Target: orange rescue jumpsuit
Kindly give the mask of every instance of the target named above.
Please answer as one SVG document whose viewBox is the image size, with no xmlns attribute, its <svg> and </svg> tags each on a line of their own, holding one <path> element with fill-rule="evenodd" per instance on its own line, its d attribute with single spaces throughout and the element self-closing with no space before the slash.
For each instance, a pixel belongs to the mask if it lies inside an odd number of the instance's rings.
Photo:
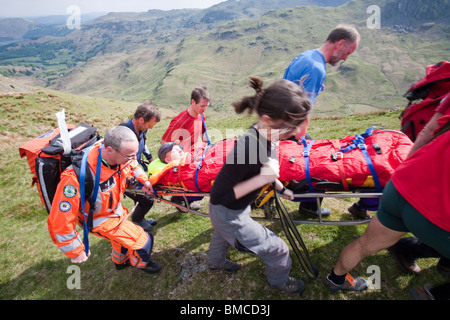
<svg viewBox="0 0 450 320">
<path fill-rule="evenodd" d="M 128 209 L 122 206 L 127 179 L 133 176 L 139 181 L 143 183 L 149 179 L 136 160 L 131 160 L 126 164 L 112 169 L 102 163 L 100 179 L 100 185 L 93 215 L 93 228 L 90 233 L 109 240 L 112 245 L 112 261 L 118 265 L 129 261 L 131 265 L 143 269 L 149 261 L 153 245 L 153 237 L 140 227 L 128 220 Z M 80 198 L 79 181 L 71 165 L 61 175 L 61 180 L 58 185 L 47 222 L 50 235 L 53 241 L 67 257 L 72 258 L 79 256 L 86 249 L 76 228 L 77 223 L 82 226 L 83 216 Z M 94 177 L 99 153 L 99 148 L 102 142 L 99 142 L 89 150 L 88 165 Z M 86 200 L 85 211 L 89 210 L 89 204 Z"/>
</svg>

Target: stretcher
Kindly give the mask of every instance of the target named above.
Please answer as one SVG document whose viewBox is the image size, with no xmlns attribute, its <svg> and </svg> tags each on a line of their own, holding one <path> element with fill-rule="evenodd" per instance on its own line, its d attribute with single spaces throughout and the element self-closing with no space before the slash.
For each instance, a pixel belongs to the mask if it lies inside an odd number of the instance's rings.
<svg viewBox="0 0 450 320">
<path fill-rule="evenodd" d="M 303 138 L 299 141 L 279 141 L 276 152 L 280 169 L 279 179 L 286 187 L 294 192 L 294 200 L 298 202 L 316 199 L 319 209 L 321 205 L 319 198 L 340 198 L 379 199 L 385 186 L 395 169 L 405 160 L 413 144 L 402 131 L 370 127 L 364 133 L 339 139 L 309 140 Z M 169 197 L 184 197 L 187 204 L 188 199 L 207 197 L 216 177 L 224 163 L 230 160 L 226 157 L 235 146 L 235 139 L 230 139 L 211 144 L 193 146 L 183 159 L 169 163 L 164 169 L 150 176 L 150 181 L 155 188 L 155 197 L 182 210 L 205 216 L 209 215 L 189 208 L 181 208 L 181 204 L 170 201 Z M 274 204 L 274 192 L 269 187 L 264 189 L 253 206 L 264 210 L 264 219 L 277 219 Z M 294 219 L 295 224 L 350 225 L 367 223 L 370 219 L 365 219 L 358 221 L 330 221 L 319 214 L 317 221 L 308 219 Z"/>
<path fill-rule="evenodd" d="M 329 191 L 317 193 L 297 193 L 293 195 L 296 200 L 316 198 L 319 214 L 316 219 L 300 219 L 296 218 L 292 221 L 297 225 L 303 224 L 318 225 L 328 225 L 343 226 L 360 225 L 368 223 L 371 219 L 370 218 L 362 219 L 340 220 L 332 220 L 322 217 L 320 209 L 322 204 L 319 198 L 325 198 L 342 199 L 346 198 L 365 199 L 380 199 L 383 192 L 369 191 L 345 192 Z M 184 203 L 192 202 L 192 199 L 200 200 L 209 197 L 209 193 L 190 191 L 184 190 L 180 187 L 168 186 L 161 186 L 154 189 L 154 194 L 150 196 L 155 198 L 156 202 L 162 202 L 173 206 L 181 212 L 186 212 L 205 217 L 209 217 L 208 212 L 204 212 L 200 210 L 194 210 L 170 199 L 173 197 L 180 197 L 184 199 Z M 273 221 L 279 221 L 280 219 L 275 203 L 275 195 L 268 192 L 261 194 L 261 198 L 267 200 L 262 204 L 258 203 L 257 199 L 253 205 L 253 209 L 262 209 L 264 216 L 255 214 L 252 218 L 258 221 L 262 221 L 266 220 Z M 130 190 L 137 194 L 145 194 L 140 188 Z M 284 202 L 288 202 L 288 200 L 281 200 Z"/>
<path fill-rule="evenodd" d="M 292 250 L 306 275 L 311 279 L 317 278 L 319 274 L 319 270 L 312 261 L 310 256 L 309 251 L 304 243 L 297 226 L 299 224 L 329 225 L 345 226 L 346 225 L 359 225 L 368 223 L 370 219 L 338 221 L 326 220 L 319 214 L 318 218 L 313 220 L 309 219 L 292 219 L 291 215 L 286 208 L 283 201 L 278 193 L 268 191 L 261 194 L 261 198 L 268 200 L 261 207 L 264 211 L 264 217 L 258 216 L 250 216 L 255 220 L 280 221 L 281 225 Z M 154 193 L 149 195 L 157 199 L 158 202 L 163 202 L 172 205 L 182 212 L 189 212 L 204 217 L 209 217 L 209 213 L 191 209 L 175 202 L 171 201 L 171 197 L 183 197 L 186 203 L 191 199 L 201 199 L 209 196 L 209 193 L 191 191 L 187 191 L 178 187 L 163 186 L 154 189 Z M 295 194 L 295 199 L 309 198 L 313 197 L 322 198 L 369 198 L 380 199 L 382 192 L 369 192 L 364 192 L 329 192 Z M 132 192 L 143 194 L 143 190 L 133 188 Z M 319 210 L 322 202 L 317 201 Z M 255 203 L 256 208 L 259 205 Z"/>
</svg>

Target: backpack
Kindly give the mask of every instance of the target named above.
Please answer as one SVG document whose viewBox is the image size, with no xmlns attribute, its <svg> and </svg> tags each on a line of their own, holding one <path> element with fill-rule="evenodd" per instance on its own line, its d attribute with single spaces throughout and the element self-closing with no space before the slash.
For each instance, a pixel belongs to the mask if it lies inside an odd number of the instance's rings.
<svg viewBox="0 0 450 320">
<path fill-rule="evenodd" d="M 408 99 L 409 103 L 400 116 L 401 120 L 402 131 L 414 142 L 418 134 L 435 113 L 435 109 L 439 105 L 441 101 L 450 90 L 450 62 L 446 61 L 442 61 L 440 62 L 426 67 L 426 75 L 421 79 L 409 87 L 404 96 Z M 415 103 L 413 103 L 417 100 L 421 100 Z"/>
<path fill-rule="evenodd" d="M 32 185 L 33 187 L 36 183 L 40 198 L 48 213 L 50 213 L 51 206 L 61 174 L 65 169 L 72 165 L 78 178 L 79 177 L 81 164 L 84 152 L 101 138 L 96 128 L 85 124 L 80 124 L 79 126 L 67 125 L 68 130 L 71 143 L 71 152 L 68 154 L 64 154 L 64 149 L 61 143 L 61 136 L 59 127 L 36 138 L 30 141 L 19 148 L 20 158 L 26 157 L 29 165 L 32 176 Z M 94 183 L 92 175 L 86 175 L 86 194 L 92 193 Z"/>
</svg>

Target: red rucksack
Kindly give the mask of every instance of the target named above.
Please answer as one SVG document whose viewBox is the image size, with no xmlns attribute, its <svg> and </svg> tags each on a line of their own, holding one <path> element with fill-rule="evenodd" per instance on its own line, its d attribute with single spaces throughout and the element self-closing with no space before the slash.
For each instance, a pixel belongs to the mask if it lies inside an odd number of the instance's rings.
<svg viewBox="0 0 450 320">
<path fill-rule="evenodd" d="M 70 154 L 64 154 L 64 148 L 61 143 L 60 129 L 57 128 L 46 133 L 41 136 L 30 141 L 19 148 L 20 158 L 26 157 L 29 165 L 32 176 L 32 185 L 36 184 L 40 197 L 41 201 L 46 208 L 48 213 L 50 213 L 51 206 L 60 178 L 60 174 L 69 166 L 76 163 L 81 163 L 82 152 L 101 138 L 96 128 L 85 124 L 80 124 L 79 126 L 67 125 L 69 132 L 69 136 L 71 143 L 71 150 Z"/>
<path fill-rule="evenodd" d="M 408 91 L 404 95 L 408 100 L 409 102 L 407 106 L 400 116 L 401 120 L 402 131 L 409 136 L 412 141 L 416 139 L 418 134 L 434 114 L 436 108 L 450 90 L 450 62 L 446 61 L 443 61 L 426 67 L 426 75 L 421 79 L 409 87 Z M 416 100 L 420 100 L 418 102 L 414 103 Z"/>
</svg>

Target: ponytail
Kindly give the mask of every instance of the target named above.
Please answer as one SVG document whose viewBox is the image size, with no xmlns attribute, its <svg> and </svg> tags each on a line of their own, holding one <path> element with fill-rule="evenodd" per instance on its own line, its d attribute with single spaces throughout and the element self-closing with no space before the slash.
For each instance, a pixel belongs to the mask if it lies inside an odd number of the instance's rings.
<svg viewBox="0 0 450 320">
<path fill-rule="evenodd" d="M 294 126 L 300 125 L 308 116 L 311 110 L 311 104 L 309 98 L 305 95 L 300 86 L 287 80 L 281 79 L 276 81 L 271 85 L 263 90 L 263 82 L 258 76 L 250 76 L 249 85 L 257 92 L 252 96 L 245 97 L 240 101 L 234 102 L 232 105 L 237 113 L 240 114 L 247 110 L 249 115 L 255 112 L 260 116 L 265 114 L 275 120 L 280 119 L 284 120 Z"/>
<path fill-rule="evenodd" d="M 264 94 L 263 85 L 263 81 L 259 78 L 255 76 L 250 76 L 249 86 L 257 92 L 254 96 L 248 97 L 244 97 L 241 101 L 235 102 L 231 105 L 235 108 L 236 113 L 241 114 L 248 108 L 248 114 L 252 114 L 257 109 Z"/>
</svg>

